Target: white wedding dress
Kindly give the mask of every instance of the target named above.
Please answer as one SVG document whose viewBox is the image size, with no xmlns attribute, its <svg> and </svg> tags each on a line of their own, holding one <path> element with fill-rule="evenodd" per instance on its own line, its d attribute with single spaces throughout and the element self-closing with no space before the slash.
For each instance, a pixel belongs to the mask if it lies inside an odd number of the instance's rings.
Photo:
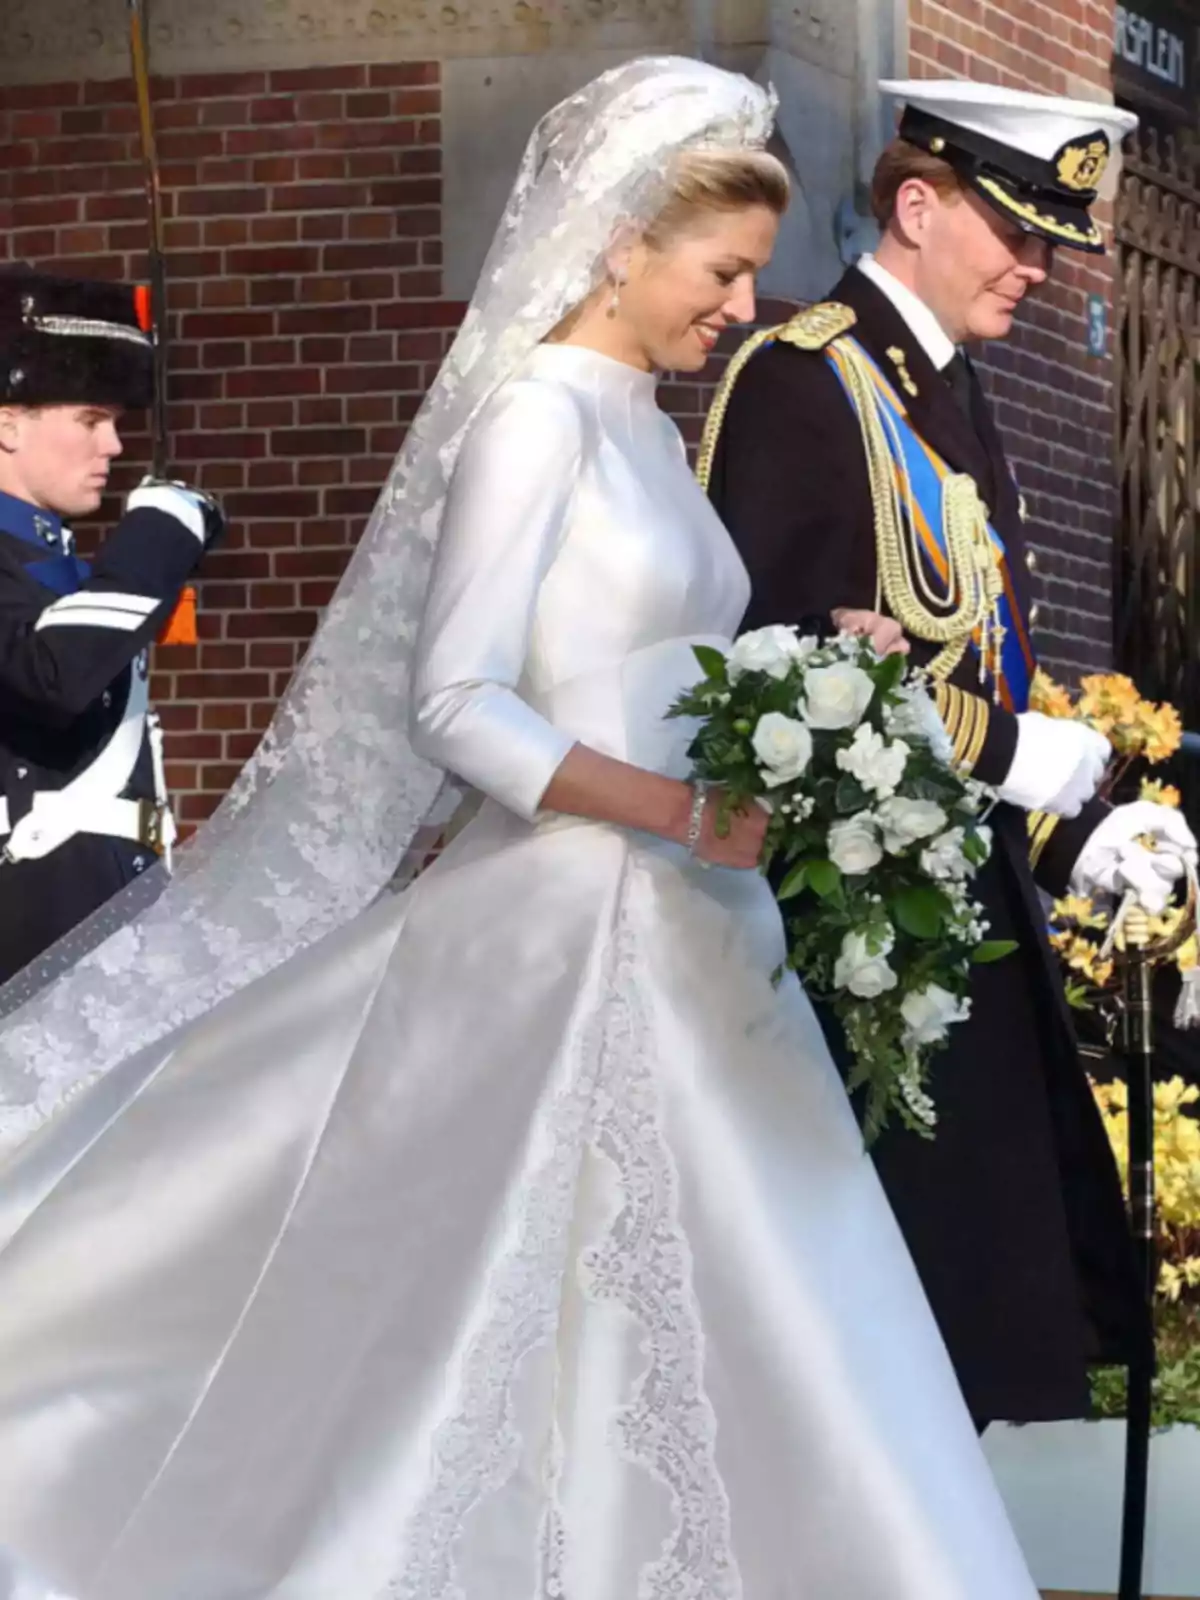
<svg viewBox="0 0 1200 1600">
<path fill-rule="evenodd" d="M 0 1596 L 5 1600 L 1033 1600 L 1034 1592 L 958 1394 L 950 1367 L 811 1010 L 795 980 L 770 981 L 784 947 L 773 896 L 760 875 L 704 869 L 659 839 L 536 810 L 547 780 L 575 740 L 638 765 L 686 776 L 689 727 L 662 714 L 698 671 L 691 645 L 728 642 L 748 600 L 745 574 L 644 374 L 579 347 L 544 347 L 487 404 L 459 457 L 419 653 L 416 705 L 423 749 L 491 797 L 426 875 L 83 1092 L 0 1169 Z"/>
</svg>

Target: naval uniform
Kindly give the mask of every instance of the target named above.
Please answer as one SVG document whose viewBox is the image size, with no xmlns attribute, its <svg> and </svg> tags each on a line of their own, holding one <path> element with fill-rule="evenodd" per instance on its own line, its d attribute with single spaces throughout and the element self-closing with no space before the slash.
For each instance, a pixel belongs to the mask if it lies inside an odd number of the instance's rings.
<svg viewBox="0 0 1200 1600">
<path fill-rule="evenodd" d="M 1088 1407 L 1087 1363 L 1124 1360 L 1146 1334 L 1116 1170 L 1080 1061 L 1038 897 L 1026 815 L 1003 805 L 993 815 L 995 853 L 974 884 L 995 938 L 1019 941 L 1019 953 L 973 972 L 971 1019 L 951 1030 L 950 1044 L 934 1060 L 930 1087 L 940 1118 L 932 1143 L 896 1126 L 885 1131 L 873 1155 L 945 1338 L 971 1412 L 980 1419 L 1038 1420 L 1083 1415 Z M 710 491 L 749 568 L 753 598 L 745 626 L 788 623 L 841 606 L 874 608 L 878 581 L 873 505 L 859 424 L 826 353 L 777 339 L 753 355 L 733 386 L 711 468 Z M 954 470 L 972 476 L 1008 551 L 1008 571 L 1016 605 L 1027 621 L 1029 599 L 1019 498 L 981 388 L 970 370 L 966 409 L 891 300 L 862 272 L 852 269 L 830 298 L 849 312 L 853 336 L 904 393 L 914 425 Z M 975 777 L 998 784 L 1011 764 L 1017 741 L 1016 721 L 979 681 L 978 661 L 968 652 L 938 696 L 961 757 L 969 752 Z M 1063 892 L 1073 859 L 1103 810 L 1091 801 L 1079 818 L 1052 828 L 1039 851 L 1038 880 L 1052 892 Z M 846 1057 L 836 1020 L 827 1011 L 822 1018 L 836 1055 Z M 913 640 L 914 659 L 929 661 L 933 648 Z"/>
</svg>

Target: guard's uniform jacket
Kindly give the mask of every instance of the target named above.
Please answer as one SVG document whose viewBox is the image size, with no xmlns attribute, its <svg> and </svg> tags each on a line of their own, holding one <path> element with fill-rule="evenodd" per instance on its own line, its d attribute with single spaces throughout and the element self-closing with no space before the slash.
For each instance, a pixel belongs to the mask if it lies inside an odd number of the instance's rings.
<svg viewBox="0 0 1200 1600">
<path fill-rule="evenodd" d="M 1017 940 L 1019 953 L 974 971 L 971 1020 L 952 1029 L 949 1046 L 935 1059 L 930 1086 L 940 1119 L 931 1143 L 892 1126 L 874 1148 L 876 1164 L 917 1266 L 973 1414 L 980 1419 L 1031 1420 L 1083 1415 L 1088 1407 L 1087 1362 L 1125 1359 L 1146 1334 L 1115 1165 L 1079 1059 L 1037 887 L 1061 894 L 1079 849 L 1104 812 L 1093 801 L 1075 821 L 1032 820 L 1019 810 L 1002 805 L 993 813 L 994 853 L 974 884 L 996 938 Z M 874 609 L 879 595 L 878 536 L 862 428 L 827 348 L 839 333 L 852 337 L 901 398 L 913 431 L 956 473 L 970 475 L 1007 551 L 1007 598 L 1013 635 L 1027 633 L 1030 603 L 1020 500 L 982 390 L 973 375 L 966 410 L 886 294 L 852 268 L 824 307 L 799 315 L 787 337 L 776 337 L 754 354 L 719 400 L 729 406 L 710 448 L 709 491 L 747 563 L 754 593 L 746 627 L 788 623 L 841 606 Z M 1002 783 L 1017 743 L 1017 719 L 980 680 L 978 657 L 968 651 L 937 693 L 959 759 L 983 782 Z M 914 660 L 928 663 L 936 647 L 912 639 Z M 834 1054 L 844 1052 L 835 1020 L 824 1016 Z"/>
<path fill-rule="evenodd" d="M 0 851 L 15 857 L 0 864 L 0 977 L 8 979 L 148 866 L 171 836 L 173 827 L 162 782 L 160 735 L 147 705 L 147 651 L 202 554 L 203 544 L 181 520 L 151 505 L 126 513 L 90 568 L 74 554 L 71 536 L 57 517 L 0 493 Z"/>
</svg>

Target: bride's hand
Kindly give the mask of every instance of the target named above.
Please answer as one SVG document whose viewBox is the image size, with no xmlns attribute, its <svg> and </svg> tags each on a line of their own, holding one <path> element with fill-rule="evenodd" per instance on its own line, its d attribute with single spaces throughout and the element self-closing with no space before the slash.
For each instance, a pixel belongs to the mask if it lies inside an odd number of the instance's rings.
<svg viewBox="0 0 1200 1600">
<path fill-rule="evenodd" d="M 770 817 L 762 807 L 753 804 L 748 811 L 732 811 L 728 817 L 728 829 L 723 837 L 717 834 L 717 826 L 721 811 L 722 790 L 715 788 L 709 791 L 702 817 L 700 838 L 694 853 L 699 860 L 712 865 L 748 870 L 758 866 Z"/>
<path fill-rule="evenodd" d="M 837 608 L 831 614 L 834 624 L 841 632 L 868 638 L 878 654 L 884 656 L 894 653 L 907 654 L 910 647 L 898 622 L 873 611 L 844 608 Z"/>
</svg>

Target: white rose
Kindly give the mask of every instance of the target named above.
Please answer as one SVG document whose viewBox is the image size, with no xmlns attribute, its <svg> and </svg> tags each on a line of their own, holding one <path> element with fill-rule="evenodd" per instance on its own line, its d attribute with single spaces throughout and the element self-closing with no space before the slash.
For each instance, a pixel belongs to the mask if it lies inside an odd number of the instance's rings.
<svg viewBox="0 0 1200 1600">
<path fill-rule="evenodd" d="M 953 994 L 936 984 L 931 984 L 904 997 L 900 1009 L 906 1028 L 906 1042 L 914 1045 L 938 1043 L 945 1039 L 951 1025 L 968 1019 L 971 1007 L 969 999 L 958 1000 Z"/>
<path fill-rule="evenodd" d="M 969 875 L 970 865 L 964 851 L 964 830 L 959 826 L 941 835 L 923 850 L 920 859 L 921 870 L 929 876 L 941 880 L 960 880 Z"/>
<path fill-rule="evenodd" d="M 849 773 L 867 790 L 882 798 L 891 797 L 902 778 L 911 748 L 900 739 L 890 745 L 868 724 L 861 724 L 856 731 L 851 746 L 836 753 L 836 763 L 840 769 Z"/>
<path fill-rule="evenodd" d="M 812 757 L 813 743 L 811 733 L 803 723 L 778 712 L 767 712 L 759 719 L 753 735 L 753 747 L 763 770 L 763 781 L 770 787 L 793 781 L 805 771 Z"/>
<path fill-rule="evenodd" d="M 870 677 L 859 666 L 847 661 L 836 663 L 828 667 L 811 669 L 806 676 L 804 694 L 800 707 L 801 714 L 810 727 L 825 730 L 842 730 L 859 724 L 874 695 L 875 687 Z"/>
<path fill-rule="evenodd" d="M 772 625 L 744 634 L 736 640 L 727 658 L 727 669 L 730 680 L 735 681 L 746 672 L 762 672 L 777 680 L 785 679 L 792 667 L 815 647 L 815 641 L 800 641 L 792 628 L 780 625 Z"/>
<path fill-rule="evenodd" d="M 830 860 L 846 875 L 858 875 L 870 871 L 883 859 L 883 852 L 876 829 L 869 815 L 861 814 L 832 824 L 829 830 L 827 846 Z"/>
<path fill-rule="evenodd" d="M 896 737 L 921 740 L 927 744 L 935 758 L 944 765 L 952 765 L 954 758 L 954 746 L 931 696 L 918 684 L 902 686 L 898 691 L 899 703 L 890 710 L 888 716 L 888 730 Z"/>
<path fill-rule="evenodd" d="M 877 809 L 875 814 L 884 831 L 884 846 L 889 853 L 899 854 L 920 840 L 937 834 L 944 828 L 948 819 L 942 807 L 933 802 L 894 797 L 883 802 Z"/>
<path fill-rule="evenodd" d="M 866 934 L 851 932 L 844 936 L 834 973 L 835 986 L 845 989 L 860 999 L 871 1000 L 895 988 L 899 979 L 885 959 L 894 945 L 894 937 L 890 931 L 883 938 L 872 941 L 879 947 L 871 950 Z"/>
</svg>

